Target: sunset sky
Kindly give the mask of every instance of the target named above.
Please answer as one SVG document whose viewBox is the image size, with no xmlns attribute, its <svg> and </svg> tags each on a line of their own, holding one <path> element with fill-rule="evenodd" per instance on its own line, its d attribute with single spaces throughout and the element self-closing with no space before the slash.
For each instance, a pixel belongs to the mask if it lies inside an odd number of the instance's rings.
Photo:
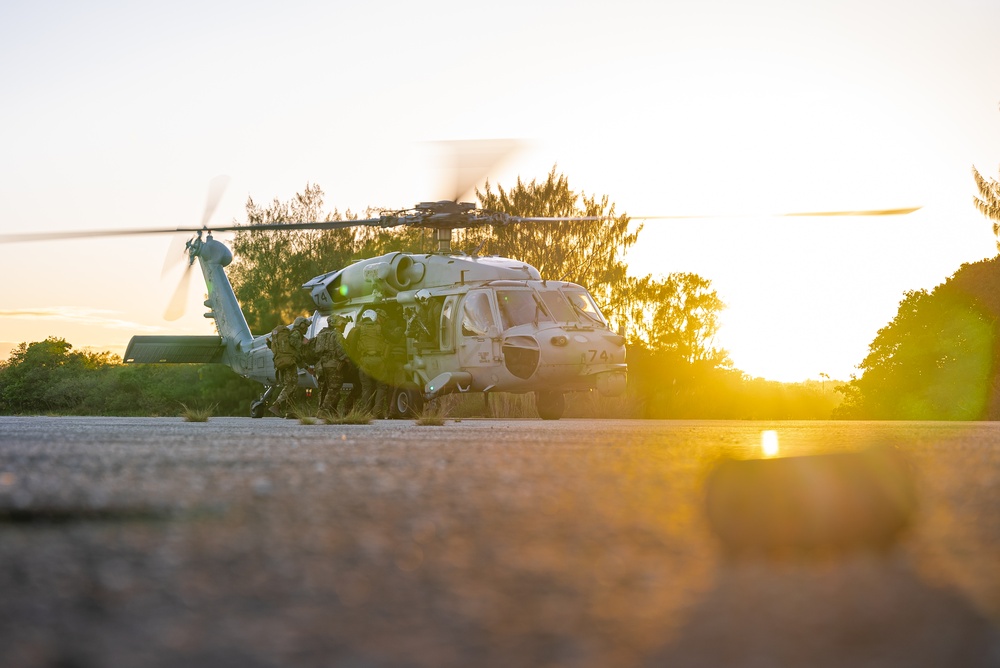
<svg viewBox="0 0 1000 668">
<path fill-rule="evenodd" d="M 972 208 L 972 165 L 996 178 L 1000 155 L 1000 4 L 994 0 L 896 0 L 579 2 L 184 2 L 13 2 L 0 4 L 0 233 L 199 225 L 208 183 L 219 173 L 232 177 L 214 222 L 243 221 L 246 200 L 288 199 L 310 182 L 323 186 L 327 208 L 403 207 L 441 195 L 429 140 L 518 137 L 532 145 L 493 176 L 494 183 L 543 177 L 555 163 L 576 190 L 606 195 L 629 215 L 738 214 L 735 218 L 648 221 L 628 261 L 634 274 L 692 271 L 710 279 L 727 306 L 717 344 L 729 350 L 736 367 L 752 375 L 787 381 L 851 375 L 878 329 L 890 321 L 905 290 L 934 287 L 966 263 L 997 253 L 989 223 Z M 173 324 L 161 318 L 180 271 L 160 277 L 169 237 L 150 237 L 0 245 L 0 355 L 19 342 L 61 335 L 76 346 L 121 352 L 132 334 L 210 334 L 199 290 L 193 290 L 187 316 Z M 768 219 L 771 212 L 919 206 L 924 209 L 903 218 Z"/>
</svg>

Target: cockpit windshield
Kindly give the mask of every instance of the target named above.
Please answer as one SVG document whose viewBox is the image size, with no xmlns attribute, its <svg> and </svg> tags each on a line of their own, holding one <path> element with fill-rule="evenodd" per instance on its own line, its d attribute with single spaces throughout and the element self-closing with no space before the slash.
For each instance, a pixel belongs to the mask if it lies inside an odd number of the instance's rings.
<svg viewBox="0 0 1000 668">
<path fill-rule="evenodd" d="M 530 323 L 551 322 L 552 318 L 548 314 L 539 299 L 532 290 L 527 289 L 521 290 L 497 290 L 496 295 L 503 329 L 508 329 L 515 326 Z"/>
<path fill-rule="evenodd" d="M 480 290 L 470 292 L 465 301 L 463 308 L 462 330 L 463 336 L 475 336 L 479 337 L 486 336 L 489 332 L 490 327 L 495 327 L 494 317 L 487 292 Z"/>
<path fill-rule="evenodd" d="M 556 289 L 540 289 L 538 293 L 552 317 L 557 322 L 567 322 L 574 323 L 579 320 L 573 308 L 566 298 L 563 293 Z"/>
<path fill-rule="evenodd" d="M 594 323 L 607 326 L 607 322 L 597 305 L 589 293 L 581 289 L 568 289 L 563 291 L 574 309 L 581 317 L 581 320 L 586 323 Z"/>
</svg>

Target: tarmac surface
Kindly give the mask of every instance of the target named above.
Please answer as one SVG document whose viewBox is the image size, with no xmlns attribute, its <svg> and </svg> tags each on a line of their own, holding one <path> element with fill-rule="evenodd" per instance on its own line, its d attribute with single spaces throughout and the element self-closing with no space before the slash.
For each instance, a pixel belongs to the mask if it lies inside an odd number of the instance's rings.
<svg viewBox="0 0 1000 668">
<path fill-rule="evenodd" d="M 0 417 L 0 666 L 348 666 L 1000 666 L 1000 423 L 714 422 L 581 420 L 449 420 L 442 426 L 419 426 L 411 421 L 382 421 L 360 426 L 307 425 L 281 419 L 213 418 L 202 424 L 162 418 Z M 705 519 L 703 482 L 721 456 L 760 457 L 763 431 L 776 431 L 781 456 L 852 450 L 884 444 L 903 452 L 914 468 L 920 507 L 915 526 L 887 553 L 860 550 L 838 555 L 732 558 L 724 556 Z"/>
</svg>

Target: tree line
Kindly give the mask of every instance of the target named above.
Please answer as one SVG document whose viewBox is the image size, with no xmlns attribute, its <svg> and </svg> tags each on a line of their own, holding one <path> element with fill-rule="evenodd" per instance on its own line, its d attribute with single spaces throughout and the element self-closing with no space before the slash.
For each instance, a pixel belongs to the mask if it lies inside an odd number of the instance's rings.
<svg viewBox="0 0 1000 668">
<path fill-rule="evenodd" d="M 260 385 L 243 378 L 222 365 L 127 365 L 117 356 L 107 352 L 77 351 L 63 338 L 51 337 L 39 342 L 22 342 L 12 350 L 6 362 L 0 362 L 0 414 L 69 414 L 135 416 L 176 416 L 185 408 L 211 408 L 214 413 L 222 415 L 247 415 L 251 401 L 260 395 Z"/>
</svg>

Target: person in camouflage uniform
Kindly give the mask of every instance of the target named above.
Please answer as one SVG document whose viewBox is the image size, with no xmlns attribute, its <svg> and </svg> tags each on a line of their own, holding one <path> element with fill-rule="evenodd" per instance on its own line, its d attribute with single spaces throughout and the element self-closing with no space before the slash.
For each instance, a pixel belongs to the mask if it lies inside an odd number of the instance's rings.
<svg viewBox="0 0 1000 668">
<path fill-rule="evenodd" d="M 320 391 L 318 417 L 332 417 L 338 414 L 347 361 L 346 343 L 343 333 L 348 321 L 343 315 L 334 315 L 327 318 L 327 327 L 320 331 L 315 340 L 315 352 L 316 356 L 315 369 Z"/>
<path fill-rule="evenodd" d="M 394 309 L 376 309 L 378 319 L 382 324 L 382 330 L 387 349 L 384 381 L 386 386 L 381 411 L 382 415 L 387 418 L 392 416 L 390 409 L 395 389 L 405 384 L 404 366 L 407 360 L 405 326 L 405 322 L 402 318 L 400 308 Z"/>
<path fill-rule="evenodd" d="M 369 308 L 363 312 L 359 323 L 351 332 L 351 347 L 358 365 L 362 389 L 361 402 L 361 410 L 372 412 L 377 419 L 383 417 L 382 410 L 385 398 L 386 386 L 385 381 L 387 345 L 376 313 Z"/>
<path fill-rule="evenodd" d="M 276 376 L 276 385 L 282 388 L 280 394 L 268 410 L 278 416 L 285 416 L 288 411 L 293 396 L 298 384 L 298 367 L 302 363 L 303 345 L 306 331 L 311 323 L 309 319 L 300 316 L 296 318 L 290 331 L 285 326 L 279 326 L 274 329 L 268 341 L 273 353 Z"/>
</svg>

